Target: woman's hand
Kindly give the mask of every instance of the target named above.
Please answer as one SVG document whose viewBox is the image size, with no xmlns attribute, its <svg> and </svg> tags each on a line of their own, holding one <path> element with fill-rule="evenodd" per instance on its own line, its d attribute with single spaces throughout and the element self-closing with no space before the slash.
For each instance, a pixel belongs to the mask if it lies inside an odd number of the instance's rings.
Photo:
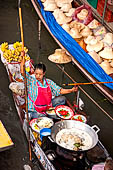
<svg viewBox="0 0 113 170">
<path fill-rule="evenodd" d="M 78 86 L 74 86 L 71 90 L 73 91 L 71 92 L 77 92 L 78 90 Z"/>
<path fill-rule="evenodd" d="M 71 89 L 61 89 L 60 93 L 62 94 L 66 94 L 74 92 L 77 92 L 78 90 L 78 86 L 76 86 Z"/>
</svg>

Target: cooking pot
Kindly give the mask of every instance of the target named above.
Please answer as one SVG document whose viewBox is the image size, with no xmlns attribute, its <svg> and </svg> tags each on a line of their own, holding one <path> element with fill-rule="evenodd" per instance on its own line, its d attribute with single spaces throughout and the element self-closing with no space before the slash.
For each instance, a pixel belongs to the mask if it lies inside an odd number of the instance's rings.
<svg viewBox="0 0 113 170">
<path fill-rule="evenodd" d="M 92 142 L 88 149 L 83 150 L 82 148 L 82 150 L 78 150 L 77 152 L 86 151 L 92 148 L 97 144 L 98 140 L 98 136 L 97 134 L 100 130 L 96 125 L 92 126 L 92 127 L 87 124 L 77 121 L 73 120 L 62 120 L 64 121 L 60 121 L 54 124 L 54 125 L 51 129 L 51 137 L 48 138 L 53 142 L 54 142 L 59 146 L 62 148 L 67 150 L 68 151 L 72 151 L 76 152 L 76 151 L 65 148 L 60 145 L 56 142 L 56 136 L 60 130 L 61 131 L 63 129 L 68 129 L 75 128 L 76 130 L 80 130 L 87 133 L 91 138 L 92 140 Z"/>
</svg>

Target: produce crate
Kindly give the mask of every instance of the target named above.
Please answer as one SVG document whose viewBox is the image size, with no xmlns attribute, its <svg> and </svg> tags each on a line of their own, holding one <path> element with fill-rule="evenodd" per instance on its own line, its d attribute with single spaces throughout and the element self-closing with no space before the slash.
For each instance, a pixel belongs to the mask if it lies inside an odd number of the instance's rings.
<svg viewBox="0 0 113 170">
<path fill-rule="evenodd" d="M 97 6 L 97 10 L 101 17 L 102 16 L 103 16 L 104 7 L 105 1 L 106 0 L 98 0 Z M 106 20 L 108 22 L 112 22 L 113 20 L 113 12 L 112 12 L 106 7 L 105 15 L 104 20 Z"/>
<path fill-rule="evenodd" d="M 97 6 L 98 0 L 87 0 L 87 1 L 93 8 L 97 9 Z"/>
</svg>

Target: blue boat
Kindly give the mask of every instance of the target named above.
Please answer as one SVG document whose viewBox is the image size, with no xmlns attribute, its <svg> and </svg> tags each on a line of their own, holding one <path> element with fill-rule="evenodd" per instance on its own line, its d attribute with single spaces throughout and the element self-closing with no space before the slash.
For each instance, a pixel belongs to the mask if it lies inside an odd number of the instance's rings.
<svg viewBox="0 0 113 170">
<path fill-rule="evenodd" d="M 40 0 L 31 0 L 32 3 L 38 15 L 45 26 L 51 35 L 55 40 L 60 47 L 66 50 L 68 54 L 72 56 L 72 61 L 88 80 L 94 83 L 95 82 L 113 82 L 113 78 L 111 77 L 107 74 L 105 72 L 100 66 L 89 54 L 85 52 L 75 40 L 59 25 L 51 12 L 45 11 L 43 5 Z M 95 87 L 112 103 L 113 103 L 113 83 L 106 83 L 102 84 L 94 84 Z"/>
</svg>

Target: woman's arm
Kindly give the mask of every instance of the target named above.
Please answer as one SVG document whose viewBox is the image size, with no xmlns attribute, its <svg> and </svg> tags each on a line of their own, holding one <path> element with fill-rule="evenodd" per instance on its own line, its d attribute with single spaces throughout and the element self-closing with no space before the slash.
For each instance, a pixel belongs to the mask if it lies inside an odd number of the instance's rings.
<svg viewBox="0 0 113 170">
<path fill-rule="evenodd" d="M 77 86 L 75 87 L 74 87 L 71 89 L 63 89 L 63 87 L 60 91 L 61 94 L 68 94 L 73 92 L 77 92 L 78 88 Z"/>
<path fill-rule="evenodd" d="M 27 80 L 30 82 L 31 82 L 36 79 L 32 76 L 26 71 L 25 72 L 25 68 L 23 67 L 25 67 L 25 63 L 24 52 L 21 52 L 22 60 L 20 64 L 20 70 L 21 74 L 23 77 L 24 79 L 26 75 Z"/>
</svg>

